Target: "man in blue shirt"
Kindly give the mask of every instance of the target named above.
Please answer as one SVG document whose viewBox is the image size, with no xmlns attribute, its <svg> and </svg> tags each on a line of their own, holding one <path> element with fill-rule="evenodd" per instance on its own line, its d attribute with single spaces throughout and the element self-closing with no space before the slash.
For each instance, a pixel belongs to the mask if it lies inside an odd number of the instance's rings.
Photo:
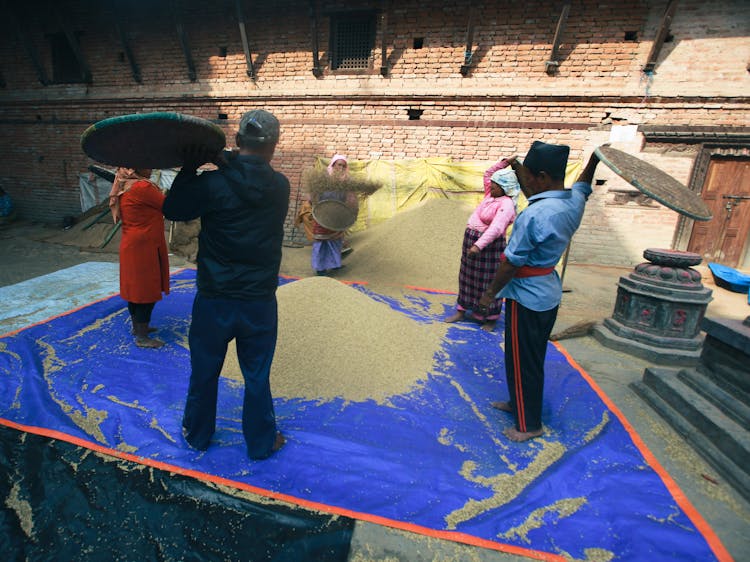
<svg viewBox="0 0 750 562">
<path fill-rule="evenodd" d="M 202 163 L 218 158 L 199 147 L 190 147 L 185 154 L 185 163 L 175 179 L 163 205 L 165 218 L 181 221 L 201 218 L 197 263 L 197 293 L 194 300 L 189 335 L 191 362 L 191 376 L 183 418 L 183 434 L 189 445 L 202 451 L 208 447 L 216 426 L 218 382 L 228 345 L 235 338 L 237 355 L 244 382 L 242 427 L 249 458 L 264 459 L 284 445 L 284 437 L 277 431 L 269 378 L 271 365 L 275 350 L 278 326 L 276 292 L 290 188 L 289 180 L 270 166 L 279 137 L 279 123 L 275 116 L 265 110 L 254 110 L 243 114 L 236 139 L 240 154 L 219 163 L 219 169 L 197 175 L 196 170 Z"/>
<path fill-rule="evenodd" d="M 592 192 L 591 182 L 599 159 L 594 153 L 571 189 L 564 189 L 564 177 L 570 147 L 535 141 L 521 165 L 514 156 L 509 161 L 530 204 L 517 218 L 502 261 L 492 282 L 480 300 L 480 306 L 487 306 L 494 298 L 506 298 L 505 323 L 505 353 L 506 375 L 510 398 L 509 402 L 494 402 L 493 407 L 513 414 L 515 426 L 505 430 L 505 435 L 513 441 L 524 441 L 543 435 L 541 417 L 544 380 L 544 363 L 548 340 L 555 322 L 562 295 L 561 280 L 554 269 L 581 222 L 587 198 Z"/>
</svg>

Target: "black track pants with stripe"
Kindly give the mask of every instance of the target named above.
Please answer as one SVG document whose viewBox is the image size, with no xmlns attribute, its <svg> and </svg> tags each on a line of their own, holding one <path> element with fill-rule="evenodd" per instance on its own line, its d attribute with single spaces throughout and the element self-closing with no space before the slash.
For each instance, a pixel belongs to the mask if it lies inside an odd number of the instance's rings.
<svg viewBox="0 0 750 562">
<path fill-rule="evenodd" d="M 544 382 L 544 364 L 548 341 L 556 319 L 558 307 L 542 312 L 538 312 L 525 307 L 516 301 L 506 298 L 505 321 L 505 353 L 506 375 L 509 392 L 509 401 L 513 410 L 517 431 L 522 432 L 538 431 L 542 426 L 541 419 Z"/>
</svg>

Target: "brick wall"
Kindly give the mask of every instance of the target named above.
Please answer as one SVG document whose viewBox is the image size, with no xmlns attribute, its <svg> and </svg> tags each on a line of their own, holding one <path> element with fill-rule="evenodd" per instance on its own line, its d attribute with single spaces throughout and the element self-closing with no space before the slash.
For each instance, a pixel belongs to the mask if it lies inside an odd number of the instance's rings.
<svg viewBox="0 0 750 562">
<path fill-rule="evenodd" d="M 545 72 L 560 9 L 560 2 L 486 2 L 476 9 L 472 68 L 462 77 L 469 1 L 393 1 L 387 15 L 387 77 L 380 76 L 382 19 L 378 24 L 370 71 L 347 73 L 329 70 L 328 59 L 329 15 L 340 10 L 379 8 L 380 2 L 317 2 L 319 56 L 324 75 L 317 79 L 312 73 L 310 3 L 292 0 L 245 4 L 246 25 L 257 78 L 249 78 L 232 2 L 183 1 L 180 15 L 197 75 L 192 82 L 167 1 L 144 2 L 139 12 L 118 18 L 112 3 L 65 0 L 57 3 L 71 29 L 81 32 L 79 42 L 93 77 L 92 84 L 41 84 L 27 51 L 33 49 L 49 79 L 52 65 L 47 35 L 61 30 L 54 11 L 33 0 L 15 4 L 16 24 L 11 17 L 0 22 L 0 69 L 5 85 L 0 91 L 0 182 L 13 196 L 22 217 L 53 223 L 80 212 L 77 177 L 92 162 L 80 151 L 79 136 L 92 122 L 115 115 L 151 111 L 179 111 L 208 118 L 222 126 L 231 142 L 242 112 L 265 106 L 279 116 L 283 130 L 274 165 L 290 177 L 294 209 L 301 171 L 317 156 L 342 152 L 355 159 L 395 159 L 449 156 L 457 160 L 492 160 L 511 153 L 523 154 L 534 139 L 570 144 L 572 159 L 583 158 L 608 137 L 611 125 L 750 128 L 750 76 L 748 69 L 750 2 L 681 0 L 670 28 L 674 39 L 665 43 L 653 75 L 641 72 L 667 2 L 574 0 L 559 50 L 560 66 L 552 77 Z M 670 247 L 679 216 L 660 205 L 615 201 L 617 178 L 606 178 L 596 187 L 571 253 L 572 261 L 632 266 L 646 247 Z M 690 180 L 695 151 L 649 152 L 641 134 L 628 148 L 686 183 Z M 143 80 L 137 84 L 114 25 L 121 22 Z M 423 110 L 419 120 L 409 120 L 407 110 Z"/>
</svg>

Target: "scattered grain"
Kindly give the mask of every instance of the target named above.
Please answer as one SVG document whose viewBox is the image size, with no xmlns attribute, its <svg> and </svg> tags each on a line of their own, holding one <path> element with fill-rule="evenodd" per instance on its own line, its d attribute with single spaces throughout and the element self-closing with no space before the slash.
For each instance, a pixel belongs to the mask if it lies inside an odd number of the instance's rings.
<svg viewBox="0 0 750 562">
<path fill-rule="evenodd" d="M 452 291 L 457 291 L 463 234 L 472 209 L 461 202 L 445 199 L 433 199 L 417 207 L 400 213 L 380 224 L 351 236 L 351 244 L 355 251 L 346 259 L 344 273 L 348 279 L 361 279 L 377 285 L 386 284 L 419 286 Z"/>
<path fill-rule="evenodd" d="M 352 175 L 343 178 L 329 175 L 326 169 L 313 169 L 304 170 L 302 177 L 302 184 L 305 191 L 314 196 L 326 192 L 345 192 L 350 191 L 359 194 L 365 195 L 370 195 L 382 187 L 382 184 L 365 178 Z"/>
</svg>

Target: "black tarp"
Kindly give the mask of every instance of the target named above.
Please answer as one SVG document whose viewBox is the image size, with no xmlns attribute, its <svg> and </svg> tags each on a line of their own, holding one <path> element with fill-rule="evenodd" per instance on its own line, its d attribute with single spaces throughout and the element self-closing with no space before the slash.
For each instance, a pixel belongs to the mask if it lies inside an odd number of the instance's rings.
<svg viewBox="0 0 750 562">
<path fill-rule="evenodd" d="M 0 491 L 4 500 L 0 506 L 0 550 L 5 561 L 44 560 L 164 560 L 208 561 L 212 560 L 293 562 L 310 561 L 345 561 L 348 557 L 354 522 L 351 518 L 317 513 L 275 503 L 252 501 L 199 480 L 99 454 L 72 444 L 0 426 Z"/>
</svg>

